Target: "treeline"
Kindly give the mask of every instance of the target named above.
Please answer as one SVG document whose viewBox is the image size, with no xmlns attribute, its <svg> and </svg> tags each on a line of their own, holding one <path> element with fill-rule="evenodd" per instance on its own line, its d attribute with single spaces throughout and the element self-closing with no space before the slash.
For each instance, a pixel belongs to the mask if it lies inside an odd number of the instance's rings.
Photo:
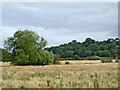
<svg viewBox="0 0 120 90">
<path fill-rule="evenodd" d="M 109 57 L 116 58 L 120 55 L 117 54 L 119 54 L 118 47 L 120 43 L 120 39 L 118 38 L 112 39 L 114 38 L 109 38 L 108 40 L 100 41 L 96 41 L 90 38 L 87 38 L 84 42 L 80 43 L 82 42 L 77 42 L 76 40 L 72 40 L 74 41 L 67 43 L 69 44 L 63 44 L 58 46 L 47 48 L 46 49 L 46 50 L 51 51 L 55 54 L 61 55 L 60 56 L 60 58 L 67 59 L 65 58 L 70 59 L 74 59 L 72 58 L 76 59 L 74 58 L 78 59 L 82 59 L 87 57 L 88 59 L 93 58 L 98 58 L 99 60 L 99 57 Z"/>
<path fill-rule="evenodd" d="M 88 38 L 83 42 L 82 43 L 78 42 L 75 40 L 72 41 L 67 44 L 61 44 L 63 45 L 47 48 L 44 47 L 47 45 L 47 41 L 42 37 L 41 37 L 36 33 L 34 31 L 24 30 L 25 31 L 18 30 L 20 31 L 16 31 L 12 37 L 8 37 L 6 41 L 5 39 L 4 46 L 4 48 L 0 49 L 0 60 L 2 60 L 4 62 L 11 62 L 11 64 L 16 65 L 41 65 L 54 64 L 58 64 L 60 63 L 59 60 L 71 59 L 72 60 L 81 60 L 85 59 L 90 60 L 97 60 L 102 58 L 120 58 L 120 39 L 118 38 L 114 38 L 116 39 L 111 38 L 105 41 L 96 41 L 90 38 Z M 106 60 L 108 59 L 104 59 Z"/>
</svg>

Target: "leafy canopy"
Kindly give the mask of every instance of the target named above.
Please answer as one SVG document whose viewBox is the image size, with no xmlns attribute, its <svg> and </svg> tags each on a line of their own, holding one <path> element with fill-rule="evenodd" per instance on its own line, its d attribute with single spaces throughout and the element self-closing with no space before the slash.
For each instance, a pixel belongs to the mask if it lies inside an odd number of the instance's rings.
<svg viewBox="0 0 120 90">
<path fill-rule="evenodd" d="M 14 36 L 12 37 L 10 37 L 6 40 L 5 41 L 4 45 L 6 50 L 10 53 L 11 53 L 12 57 L 11 63 L 17 65 L 36 65 L 40 64 L 38 65 L 43 65 L 51 63 L 53 59 L 53 55 L 51 51 L 50 54 L 48 51 L 44 50 L 44 48 L 47 44 L 47 41 L 42 37 L 41 37 L 33 31 L 26 30 L 24 31 L 18 30 L 20 31 L 15 32 Z"/>
<path fill-rule="evenodd" d="M 68 59 L 72 58 L 74 59 L 78 56 L 81 57 L 76 59 L 84 58 L 88 57 L 89 58 L 99 59 L 99 58 L 95 56 L 104 57 L 110 57 L 115 58 L 119 57 L 120 59 L 120 55 L 118 54 L 120 50 L 119 51 L 120 47 L 120 39 L 118 38 L 112 39 L 114 38 L 109 38 L 108 40 L 100 41 L 96 41 L 90 38 L 85 38 L 87 39 L 83 42 L 78 42 L 75 40 L 72 41 L 67 44 L 63 44 L 61 45 L 48 48 L 46 48 L 46 50 L 51 51 L 53 51 L 54 54 L 56 54 L 60 55 L 60 58 Z M 76 54 L 77 56 L 75 56 Z"/>
</svg>

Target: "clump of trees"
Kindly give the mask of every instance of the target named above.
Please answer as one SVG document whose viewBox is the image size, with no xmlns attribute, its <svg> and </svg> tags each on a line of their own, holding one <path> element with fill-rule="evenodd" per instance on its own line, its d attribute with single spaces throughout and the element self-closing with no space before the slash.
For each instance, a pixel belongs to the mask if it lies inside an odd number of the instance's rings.
<svg viewBox="0 0 120 90">
<path fill-rule="evenodd" d="M 109 38 L 108 40 L 100 41 L 96 41 L 90 38 L 87 38 L 84 42 L 80 43 L 82 42 L 76 42 L 78 41 L 74 40 L 73 41 L 66 44 L 63 44 L 58 46 L 47 48 L 46 49 L 46 50 L 51 51 L 53 51 L 54 54 L 57 54 L 61 56 L 59 57 L 63 60 L 64 59 L 76 59 L 74 60 L 80 59 L 78 60 L 83 59 L 102 59 L 99 57 L 109 57 L 116 58 L 116 57 L 120 58 L 120 45 L 119 47 L 120 43 L 120 39 L 118 38 L 112 39 L 114 38 Z"/>
<path fill-rule="evenodd" d="M 16 33 L 12 36 L 14 37 L 9 37 L 6 41 L 5 39 L 4 48 L 2 54 L 2 60 L 3 62 L 8 61 L 12 62 L 11 63 L 11 64 L 18 65 L 44 65 L 49 64 L 53 62 L 54 57 L 52 52 L 49 52 L 43 48 L 47 45 L 47 41 L 42 37 L 41 37 L 33 31 L 26 30 L 24 31 L 18 30 L 20 31 L 14 32 Z"/>
</svg>

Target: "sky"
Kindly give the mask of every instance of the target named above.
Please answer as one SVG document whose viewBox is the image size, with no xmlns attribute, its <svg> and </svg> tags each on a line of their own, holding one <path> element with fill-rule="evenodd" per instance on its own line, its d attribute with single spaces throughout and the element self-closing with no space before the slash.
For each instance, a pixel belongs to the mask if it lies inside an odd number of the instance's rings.
<svg viewBox="0 0 120 90">
<path fill-rule="evenodd" d="M 116 2 L 5 2 L 3 3 L 2 4 L 2 25 L 0 28 L 0 36 L 2 37 L 1 42 L 2 42 L 0 46 L 3 46 L 4 40 L 5 40 L 9 37 L 12 37 L 14 33 L 18 30 L 26 30 L 26 29 L 35 31 L 37 33 L 42 37 L 44 37 L 48 42 L 48 47 L 52 46 L 56 46 L 62 44 L 67 43 L 73 40 L 78 40 L 76 41 L 81 42 L 85 41 L 85 39 L 89 37 L 97 41 L 101 41 L 106 40 L 109 38 L 114 38 L 118 37 L 118 3 Z"/>
</svg>

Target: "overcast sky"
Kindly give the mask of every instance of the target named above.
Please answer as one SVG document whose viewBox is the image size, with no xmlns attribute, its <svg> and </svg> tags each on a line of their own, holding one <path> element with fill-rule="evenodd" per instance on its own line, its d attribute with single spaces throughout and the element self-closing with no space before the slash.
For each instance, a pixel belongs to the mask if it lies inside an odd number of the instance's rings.
<svg viewBox="0 0 120 90">
<path fill-rule="evenodd" d="M 118 3 L 116 2 L 108 2 L 104 3 L 96 2 L 75 2 L 77 3 L 69 2 L 43 2 L 45 3 L 41 2 L 33 3 L 35 2 L 29 3 L 31 2 L 18 3 L 12 2 L 14 3 L 3 3 L 2 8 L 2 27 L 0 27 L 2 31 L 2 45 L 4 40 L 13 35 L 15 31 L 19 30 L 23 30 L 27 29 L 32 30 L 39 34 L 40 36 L 45 38 L 48 42 L 48 46 L 53 46 L 62 44 L 67 43 L 75 39 L 76 40 L 80 42 L 83 42 L 87 37 L 91 37 L 91 38 L 96 40 L 101 41 L 105 40 L 109 38 L 114 38 L 118 37 Z"/>
</svg>

